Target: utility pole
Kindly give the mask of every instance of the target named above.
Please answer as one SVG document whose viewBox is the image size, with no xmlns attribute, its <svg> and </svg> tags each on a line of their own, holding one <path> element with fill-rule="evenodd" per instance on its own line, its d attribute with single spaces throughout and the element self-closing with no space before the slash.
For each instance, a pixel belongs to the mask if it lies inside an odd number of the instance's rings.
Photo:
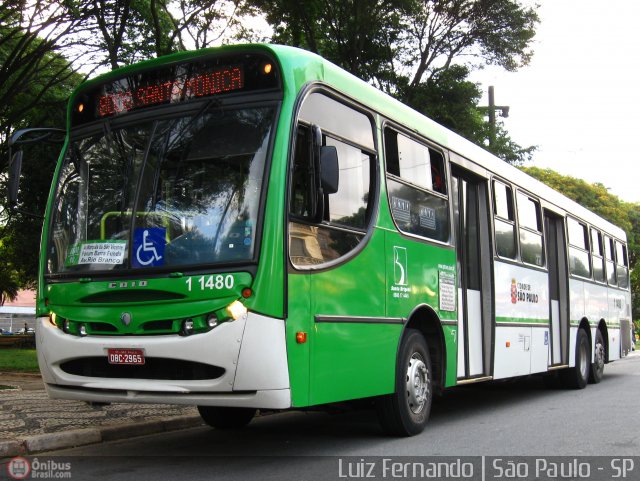
<svg viewBox="0 0 640 481">
<path fill-rule="evenodd" d="M 488 99 L 489 103 L 488 110 L 489 124 L 490 128 L 489 137 L 489 146 L 495 145 L 496 133 L 496 110 L 500 110 L 501 117 L 506 118 L 509 116 L 509 106 L 495 106 L 495 97 L 494 86 L 488 86 Z"/>
</svg>

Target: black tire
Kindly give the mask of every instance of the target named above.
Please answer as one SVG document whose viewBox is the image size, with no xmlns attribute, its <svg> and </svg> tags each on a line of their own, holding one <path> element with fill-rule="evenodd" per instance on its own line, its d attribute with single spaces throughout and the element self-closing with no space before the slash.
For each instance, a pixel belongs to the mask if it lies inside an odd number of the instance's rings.
<svg viewBox="0 0 640 481">
<path fill-rule="evenodd" d="M 606 350 L 603 336 L 599 328 L 596 332 L 596 337 L 594 351 L 594 361 L 591 365 L 589 379 L 589 383 L 596 384 L 602 380 L 604 373 L 604 369 L 606 358 Z"/>
<path fill-rule="evenodd" d="M 208 406 L 197 406 L 200 415 L 206 424 L 217 429 L 236 429 L 241 428 L 249 424 L 255 415 L 257 409 L 251 408 L 221 407 Z"/>
<path fill-rule="evenodd" d="M 433 398 L 432 373 L 428 347 L 423 335 L 415 329 L 407 329 L 402 338 L 397 361 L 395 393 L 379 397 L 376 401 L 376 408 L 381 426 L 386 433 L 395 436 L 410 436 L 415 435 L 423 431 L 428 421 Z"/>
<path fill-rule="evenodd" d="M 561 377 L 562 384 L 567 388 L 574 389 L 581 389 L 585 388 L 589 380 L 591 363 L 590 346 L 587 334 L 584 329 L 579 329 L 576 340 L 575 363 L 575 367 L 571 368 L 565 369 L 559 373 Z"/>
</svg>

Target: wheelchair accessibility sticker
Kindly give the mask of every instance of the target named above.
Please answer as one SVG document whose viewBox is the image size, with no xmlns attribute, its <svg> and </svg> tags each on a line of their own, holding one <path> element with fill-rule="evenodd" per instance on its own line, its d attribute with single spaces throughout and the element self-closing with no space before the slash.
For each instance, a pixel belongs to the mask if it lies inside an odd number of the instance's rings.
<svg viewBox="0 0 640 481">
<path fill-rule="evenodd" d="M 132 263 L 133 267 L 138 267 L 159 266 L 164 264 L 164 252 L 166 241 L 166 228 L 137 228 L 134 233 L 133 245 L 134 251 L 132 258 Z"/>
</svg>

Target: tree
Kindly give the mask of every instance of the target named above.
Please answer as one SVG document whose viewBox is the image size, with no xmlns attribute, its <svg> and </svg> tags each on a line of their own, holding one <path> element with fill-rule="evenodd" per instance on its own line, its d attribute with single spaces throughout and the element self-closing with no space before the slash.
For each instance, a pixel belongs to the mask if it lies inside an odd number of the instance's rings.
<svg viewBox="0 0 640 481">
<path fill-rule="evenodd" d="M 40 1 L 32 4 L 24 11 L 18 11 L 15 5 L 0 5 L 0 58 L 2 62 L 0 70 L 0 138 L 5 141 L 0 144 L 0 171 L 6 172 L 9 160 L 7 140 L 12 131 L 26 126 L 64 126 L 67 99 L 82 78 L 61 54 L 60 37 L 76 28 L 65 24 L 70 18 L 68 11 L 46 2 Z M 37 257 L 42 220 L 10 210 L 6 204 L 6 196 L 0 196 L 0 294 L 4 300 L 13 298 L 19 288 L 34 286 L 37 272 Z M 22 191 L 20 198 L 21 208 L 26 211 L 42 215 L 50 187 L 56 159 L 59 152 L 59 146 L 53 150 L 38 149 L 37 155 L 30 156 L 31 163 L 23 169 Z M 6 176 L 0 176 L 0 189 L 6 193 Z"/>
<path fill-rule="evenodd" d="M 107 66 L 113 69 L 142 60 L 169 54 L 189 48 L 204 48 L 221 41 L 223 35 L 231 37 L 235 34 L 250 35 L 242 25 L 243 16 L 252 11 L 238 0 L 78 0 L 77 18 L 86 28 L 84 36 L 85 57 L 91 52 L 98 52 L 98 56 L 89 56 L 91 62 L 98 67 Z"/>
<path fill-rule="evenodd" d="M 535 26 L 539 20 L 534 8 L 523 7 L 515 0 L 418 0 L 405 23 L 407 28 L 403 30 L 401 54 L 404 64 L 411 67 L 414 72 L 410 84 L 416 86 L 465 58 L 487 64 L 498 65 L 510 71 L 514 70 L 529 63 L 532 55 L 530 44 L 535 32 Z"/>
<path fill-rule="evenodd" d="M 50 92 L 70 83 L 75 83 L 75 69 L 62 53 L 74 47 L 76 40 L 73 36 L 81 30 L 78 22 L 66 3 L 49 0 L 36 0 L 28 4 L 12 1 L 0 4 L 0 143 L 6 148 L 6 140 L 11 131 L 23 125 L 26 119 L 33 116 L 34 107 L 52 107 L 46 103 L 57 97 Z M 6 152 L 0 151 L 0 158 L 5 162 Z"/>
<path fill-rule="evenodd" d="M 350 0 L 337 2 L 328 0 L 254 0 L 249 2 L 260 10 L 274 30 L 272 41 L 305 49 L 319 54 L 357 76 L 374 84 L 390 92 L 395 87 L 397 75 L 394 63 L 397 59 L 397 46 L 403 26 L 403 19 L 413 7 L 413 0 Z"/>
<path fill-rule="evenodd" d="M 6 260 L 1 267 L 0 265 L 0 306 L 4 305 L 6 301 L 13 301 L 17 297 L 20 286 L 19 274 Z M 9 259 L 8 250 L 4 242 L 1 240 L 3 235 L 2 230 L 0 227 L 0 258 L 5 259 Z"/>
<path fill-rule="evenodd" d="M 534 9 L 523 7 L 515 0 L 350 0 L 339 2 L 327 0 L 251 0 L 251 4 L 260 9 L 274 29 L 273 41 L 304 48 L 317 53 L 401 100 L 421 112 L 484 147 L 488 132 L 478 105 L 480 95 L 478 86 L 468 81 L 469 71 L 484 64 L 496 64 L 512 71 L 528 63 L 532 54 L 530 47 L 538 17 Z M 510 139 L 504 128 L 499 128 L 497 141 L 491 150 L 509 163 L 520 163 L 530 158 L 533 148 L 522 148 Z"/>
</svg>

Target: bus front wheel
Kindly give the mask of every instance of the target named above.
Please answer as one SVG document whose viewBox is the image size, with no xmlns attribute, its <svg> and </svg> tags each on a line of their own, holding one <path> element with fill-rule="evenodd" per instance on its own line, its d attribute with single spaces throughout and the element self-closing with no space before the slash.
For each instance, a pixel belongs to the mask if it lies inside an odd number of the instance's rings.
<svg viewBox="0 0 640 481">
<path fill-rule="evenodd" d="M 560 374 L 562 383 L 565 387 L 575 389 L 581 389 L 585 388 L 589 380 L 591 363 L 590 347 L 587 332 L 583 329 L 579 329 L 576 340 L 575 365 L 573 368 L 564 369 Z"/>
<path fill-rule="evenodd" d="M 386 433 L 398 436 L 410 436 L 420 433 L 424 428 L 428 420 L 433 396 L 432 383 L 432 373 L 428 347 L 426 342 L 421 332 L 414 329 L 407 329 L 401 343 L 397 363 L 395 393 L 377 398 L 376 407 L 381 426 Z"/>
<path fill-rule="evenodd" d="M 252 408 L 220 407 L 212 406 L 198 406 L 198 410 L 200 415 L 206 424 L 217 429 L 235 429 L 243 427 L 250 423 L 256 413 L 256 409 Z"/>
</svg>

